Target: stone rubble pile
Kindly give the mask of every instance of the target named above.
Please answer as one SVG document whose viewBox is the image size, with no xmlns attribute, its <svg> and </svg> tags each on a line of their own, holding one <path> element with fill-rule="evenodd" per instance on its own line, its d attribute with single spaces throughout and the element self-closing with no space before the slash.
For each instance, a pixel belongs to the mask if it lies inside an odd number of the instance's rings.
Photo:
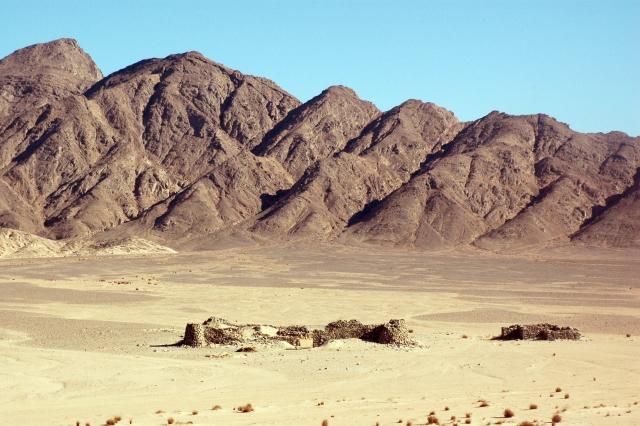
<svg viewBox="0 0 640 426">
<path fill-rule="evenodd" d="M 563 327 L 556 325 L 544 323 L 536 324 L 523 325 L 517 324 L 506 327 L 502 327 L 501 334 L 498 338 L 501 340 L 557 340 L 561 339 L 566 340 L 579 340 L 581 336 L 580 332 L 577 329 L 569 327 Z"/>
<path fill-rule="evenodd" d="M 212 317 L 201 323 L 187 323 L 182 344 L 187 346 L 198 347 L 210 345 L 235 345 L 251 343 L 261 343 L 265 344 L 283 341 L 297 348 L 309 348 L 318 347 L 334 340 L 355 338 L 370 342 L 399 346 L 415 346 L 416 342 L 410 337 L 410 333 L 405 324 L 404 320 L 393 319 L 383 324 L 364 324 L 356 320 L 339 320 L 326 325 L 324 329 L 309 330 L 306 326 L 293 325 L 280 327 L 260 324 L 236 324 L 217 317 Z"/>
</svg>

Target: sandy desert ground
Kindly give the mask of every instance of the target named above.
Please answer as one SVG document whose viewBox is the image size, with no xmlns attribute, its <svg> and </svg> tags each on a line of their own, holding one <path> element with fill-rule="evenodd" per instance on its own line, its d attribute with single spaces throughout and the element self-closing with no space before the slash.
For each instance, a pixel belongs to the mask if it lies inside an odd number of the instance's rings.
<svg viewBox="0 0 640 426">
<path fill-rule="evenodd" d="M 118 414 L 124 424 L 161 425 L 173 417 L 175 424 L 228 425 L 319 425 L 326 419 L 329 425 L 424 424 L 431 410 L 444 425 L 455 415 L 461 425 L 469 412 L 472 425 L 518 424 L 526 420 L 549 424 L 556 412 L 567 425 L 640 425 L 640 253 L 627 251 L 583 252 L 556 251 L 510 257 L 473 252 L 420 253 L 387 249 L 279 246 L 135 257 L 22 259 L 0 260 L 0 423 L 4 425 L 101 425 Z M 371 323 L 404 317 L 422 348 L 400 349 L 358 341 L 340 341 L 312 350 L 263 349 L 255 353 L 235 353 L 233 348 L 186 348 L 170 346 L 181 339 L 186 322 L 200 322 L 213 315 L 240 322 L 307 325 L 318 328 L 333 320 L 354 318 Z M 578 327 L 586 336 L 580 341 L 532 342 L 502 342 L 491 340 L 505 324 L 545 321 Z M 233 408 L 250 402 L 256 411 L 237 413 Z M 516 412 L 513 418 L 502 418 L 506 407 Z"/>
</svg>

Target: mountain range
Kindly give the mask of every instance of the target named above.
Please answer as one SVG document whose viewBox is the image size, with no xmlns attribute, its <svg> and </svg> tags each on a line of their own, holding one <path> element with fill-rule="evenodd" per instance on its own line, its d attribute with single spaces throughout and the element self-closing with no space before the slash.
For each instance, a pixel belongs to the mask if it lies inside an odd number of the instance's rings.
<svg viewBox="0 0 640 426">
<path fill-rule="evenodd" d="M 0 226 L 55 240 L 124 235 L 162 241 L 168 245 L 192 239 L 215 241 L 233 235 L 264 240 L 336 241 L 430 249 L 470 246 L 497 251 L 562 243 L 617 247 L 640 247 L 640 139 L 620 132 L 584 134 L 544 114 L 516 116 L 494 111 L 472 122 L 461 122 L 452 112 L 432 103 L 411 99 L 385 112 L 344 86 L 332 86 L 304 104 L 269 79 L 245 75 L 192 52 L 139 62 L 105 77 L 74 39 L 61 39 L 23 48 L 0 60 Z"/>
</svg>

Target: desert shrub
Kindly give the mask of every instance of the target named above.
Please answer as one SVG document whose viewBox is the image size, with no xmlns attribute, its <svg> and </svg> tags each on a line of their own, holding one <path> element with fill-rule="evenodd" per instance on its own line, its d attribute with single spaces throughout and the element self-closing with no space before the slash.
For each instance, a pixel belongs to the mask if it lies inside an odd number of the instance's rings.
<svg viewBox="0 0 640 426">
<path fill-rule="evenodd" d="M 239 406 L 237 409 L 238 412 L 245 413 L 253 412 L 254 410 L 254 409 L 250 403 L 247 403 L 247 404 L 243 406 Z"/>
<path fill-rule="evenodd" d="M 504 410 L 503 415 L 505 418 L 509 418 L 514 417 L 515 414 L 514 411 L 508 408 Z"/>
</svg>

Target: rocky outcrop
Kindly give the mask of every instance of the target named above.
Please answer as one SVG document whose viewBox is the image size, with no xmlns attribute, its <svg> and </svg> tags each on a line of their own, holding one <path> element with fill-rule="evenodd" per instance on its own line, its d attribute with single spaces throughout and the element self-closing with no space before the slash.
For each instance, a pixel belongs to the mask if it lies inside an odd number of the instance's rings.
<svg viewBox="0 0 640 426">
<path fill-rule="evenodd" d="M 557 325 L 547 324 L 532 324 L 530 325 L 513 325 L 506 327 L 502 327 L 501 334 L 499 337 L 500 340 L 579 340 L 581 336 L 580 332 L 577 329 L 569 327 L 562 327 Z"/>
</svg>

